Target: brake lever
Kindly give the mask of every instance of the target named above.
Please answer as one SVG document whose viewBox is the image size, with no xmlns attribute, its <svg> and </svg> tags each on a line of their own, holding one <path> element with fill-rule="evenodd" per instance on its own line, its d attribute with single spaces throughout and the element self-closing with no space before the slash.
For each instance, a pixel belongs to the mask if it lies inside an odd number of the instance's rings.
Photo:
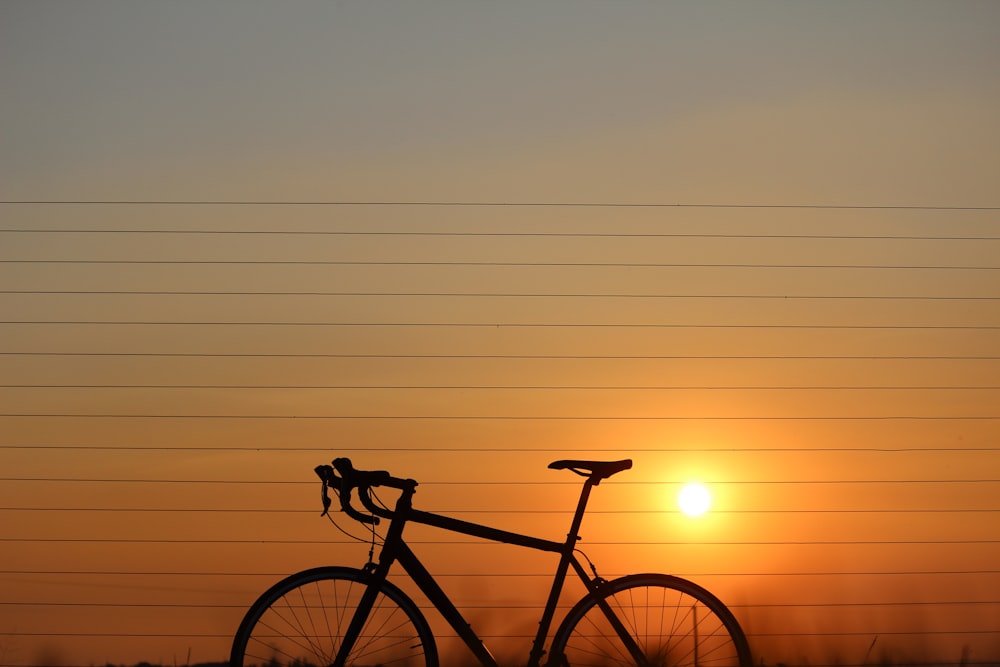
<svg viewBox="0 0 1000 667">
<path fill-rule="evenodd" d="M 316 474 L 321 478 L 322 484 L 321 494 L 323 509 L 321 517 L 327 517 L 332 501 L 329 496 L 328 491 L 330 485 L 329 476 L 334 474 L 331 467 L 327 465 L 320 465 L 315 468 Z"/>
</svg>

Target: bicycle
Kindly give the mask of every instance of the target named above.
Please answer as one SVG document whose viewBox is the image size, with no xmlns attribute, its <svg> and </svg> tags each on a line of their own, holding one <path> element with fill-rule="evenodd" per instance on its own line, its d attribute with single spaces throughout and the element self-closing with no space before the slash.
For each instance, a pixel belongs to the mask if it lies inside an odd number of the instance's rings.
<svg viewBox="0 0 1000 667">
<path fill-rule="evenodd" d="M 341 510 L 354 520 L 373 527 L 382 519 L 389 520 L 378 559 L 360 568 L 329 566 L 310 569 L 287 577 L 263 593 L 246 614 L 233 640 L 230 667 L 295 665 L 437 667 L 439 657 L 431 628 L 417 604 L 386 577 L 392 565 L 398 563 L 484 667 L 497 667 L 497 661 L 402 537 L 404 525 L 414 522 L 488 540 L 559 554 L 558 565 L 528 658 L 527 667 L 548 667 L 631 665 L 639 667 L 700 665 L 752 667 L 749 644 L 734 615 L 717 597 L 698 585 L 672 575 L 646 573 L 605 580 L 585 555 L 591 574 L 577 557 L 578 533 L 592 488 L 607 478 L 632 467 L 632 460 L 606 461 L 562 460 L 551 463 L 549 469 L 572 471 L 585 479 L 570 529 L 564 542 L 542 539 L 415 509 L 411 504 L 418 482 L 391 476 L 387 471 L 357 471 L 346 457 L 315 468 L 322 482 L 323 516 L 331 510 L 330 488 L 338 496 Z M 545 653 L 545 647 L 564 583 L 571 568 L 588 591 L 562 618 Z M 399 491 L 393 510 L 382 503 L 372 489 L 386 487 Z M 354 507 L 352 497 L 355 489 L 367 514 Z"/>
</svg>

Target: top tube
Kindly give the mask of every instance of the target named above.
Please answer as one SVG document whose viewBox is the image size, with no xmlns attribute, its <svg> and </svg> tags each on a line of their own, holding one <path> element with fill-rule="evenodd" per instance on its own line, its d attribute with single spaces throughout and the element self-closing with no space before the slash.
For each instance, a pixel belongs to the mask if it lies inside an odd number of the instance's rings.
<svg viewBox="0 0 1000 667">
<path fill-rule="evenodd" d="M 318 466 L 315 470 L 323 482 L 324 514 L 328 513 L 331 503 L 327 490 L 332 487 L 340 500 L 340 509 L 357 521 L 377 525 L 380 519 L 411 521 L 462 534 L 539 550 L 561 553 L 571 552 L 579 538 L 578 533 L 591 488 L 603 480 L 632 467 L 632 460 L 602 461 L 567 459 L 552 462 L 548 467 L 557 470 L 566 469 L 586 478 L 576 509 L 571 527 L 564 541 L 560 542 L 524 535 L 413 508 L 411 500 L 418 483 L 414 480 L 395 477 L 383 470 L 369 471 L 355 469 L 350 459 L 341 457 L 333 460 L 333 466 Z M 372 489 L 381 486 L 399 489 L 402 493 L 394 510 L 376 505 L 372 499 Z M 356 488 L 361 502 L 370 514 L 365 514 L 353 506 L 351 496 Z"/>
</svg>

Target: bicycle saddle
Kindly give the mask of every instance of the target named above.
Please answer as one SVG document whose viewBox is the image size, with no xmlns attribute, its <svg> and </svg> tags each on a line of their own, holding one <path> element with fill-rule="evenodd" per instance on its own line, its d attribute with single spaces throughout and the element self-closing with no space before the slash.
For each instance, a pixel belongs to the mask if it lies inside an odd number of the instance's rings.
<svg viewBox="0 0 1000 667">
<path fill-rule="evenodd" d="M 617 473 L 632 468 L 632 459 L 625 459 L 617 461 L 560 460 L 550 463 L 547 468 L 558 470 L 567 469 L 579 475 L 592 478 L 595 484 Z"/>
</svg>

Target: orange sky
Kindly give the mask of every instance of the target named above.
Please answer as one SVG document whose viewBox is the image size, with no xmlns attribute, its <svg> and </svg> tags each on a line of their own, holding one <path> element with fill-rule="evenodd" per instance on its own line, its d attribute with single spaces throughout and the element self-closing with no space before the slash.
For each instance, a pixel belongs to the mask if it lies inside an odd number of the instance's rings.
<svg viewBox="0 0 1000 667">
<path fill-rule="evenodd" d="M 321 520 L 312 467 L 340 455 L 420 481 L 419 507 L 559 539 L 577 493 L 576 477 L 544 467 L 558 458 L 634 459 L 636 467 L 597 488 L 583 532 L 586 551 L 605 575 L 652 570 L 689 576 L 732 605 L 765 663 L 855 664 L 880 659 L 996 660 L 1000 654 L 999 531 L 1000 238 L 995 188 L 1000 144 L 993 4 L 761 5 L 500 8 L 306 7 L 286 13 L 263 7 L 64 6 L 11 2 L 0 10 L 0 114 L 0 540 L 0 665 L 177 664 L 222 660 L 245 607 L 278 577 L 318 564 L 362 564 L 367 553 Z M 448 536 L 414 531 L 429 564 L 504 658 L 525 656 L 534 615 L 477 608 L 540 603 L 551 559 L 488 545 L 433 544 Z M 678 513 L 673 495 L 690 478 L 708 483 L 714 509 L 699 520 Z"/>
</svg>

